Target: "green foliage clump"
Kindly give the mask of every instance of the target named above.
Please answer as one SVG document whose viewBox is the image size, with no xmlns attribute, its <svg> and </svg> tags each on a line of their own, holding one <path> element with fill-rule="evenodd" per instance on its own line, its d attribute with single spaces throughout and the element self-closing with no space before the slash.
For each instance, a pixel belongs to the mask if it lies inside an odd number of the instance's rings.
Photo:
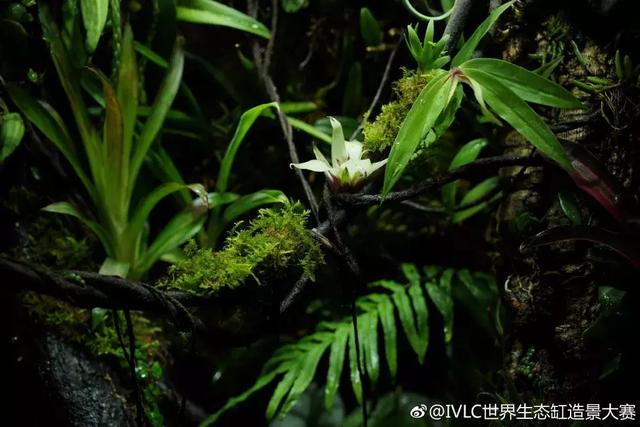
<svg viewBox="0 0 640 427">
<path fill-rule="evenodd" d="M 290 204 L 278 209 L 261 209 L 257 217 L 244 229 L 240 223 L 233 229 L 222 250 L 214 251 L 210 249 L 198 248 L 193 241 L 186 246 L 186 258 L 169 268 L 169 278 L 162 282 L 162 286 L 168 286 L 199 294 L 211 294 L 226 286 L 233 288 L 239 286 L 249 275 L 259 282 L 258 276 L 266 272 L 279 271 L 293 265 L 300 266 L 307 277 L 313 278 L 315 268 L 323 262 L 323 255 L 317 242 L 308 234 L 305 225 L 309 212 L 302 209 L 299 204 Z"/>
<path fill-rule="evenodd" d="M 364 145 L 365 149 L 371 152 L 383 152 L 389 148 L 395 139 L 398 132 L 408 112 L 419 94 L 429 81 L 432 76 L 411 70 L 403 69 L 403 77 L 393 84 L 393 89 L 395 100 L 387 104 L 382 106 L 381 111 L 373 122 L 366 122 L 363 129 L 364 137 Z"/>
</svg>

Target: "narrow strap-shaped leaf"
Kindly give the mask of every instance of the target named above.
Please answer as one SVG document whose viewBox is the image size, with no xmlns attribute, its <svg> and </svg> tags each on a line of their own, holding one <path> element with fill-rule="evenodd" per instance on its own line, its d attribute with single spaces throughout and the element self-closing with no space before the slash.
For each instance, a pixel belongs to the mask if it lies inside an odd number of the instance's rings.
<svg viewBox="0 0 640 427">
<path fill-rule="evenodd" d="M 410 299 L 404 291 L 397 292 L 392 295 L 393 300 L 398 310 L 399 318 L 408 341 L 410 345 L 421 361 L 421 357 L 424 353 L 421 346 L 421 340 L 418 334 L 415 322 L 414 315 Z"/>
<path fill-rule="evenodd" d="M 372 386 L 375 386 L 379 377 L 380 367 L 378 345 L 378 335 L 377 331 L 378 321 L 377 312 L 372 310 L 360 316 L 358 325 L 359 331 L 359 335 L 362 351 L 367 373 Z"/>
<path fill-rule="evenodd" d="M 425 296 L 421 284 L 413 285 L 408 288 L 408 292 L 411 299 L 416 318 L 416 329 L 418 340 L 418 358 L 421 364 L 422 362 L 423 364 L 429 342 L 428 308 L 426 302 Z"/>
<path fill-rule="evenodd" d="M 397 336 L 395 316 L 392 302 L 386 294 L 383 301 L 379 304 L 379 315 L 383 330 L 385 349 L 385 355 L 391 377 L 394 381 L 396 379 L 398 366 L 397 359 Z"/>
<path fill-rule="evenodd" d="M 225 26 L 254 34 L 267 39 L 271 36 L 267 27 L 258 21 L 249 16 L 230 7 L 215 1 L 209 0 L 179 0 L 177 11 L 177 18 L 183 21 L 195 23 Z"/>
<path fill-rule="evenodd" d="M 133 43 L 134 43 L 132 31 L 130 26 L 126 25 L 122 41 L 121 56 L 119 63 L 117 93 L 117 97 L 122 111 L 123 129 L 123 139 L 122 162 L 123 173 L 129 174 L 130 160 L 135 127 L 137 119 L 138 109 L 138 67 Z M 128 195 L 128 175 L 125 184 L 124 192 Z"/>
<path fill-rule="evenodd" d="M 471 58 L 479 43 L 503 13 L 513 4 L 515 0 L 513 0 L 493 10 L 490 14 L 478 27 L 461 48 L 455 56 L 452 61 L 451 67 L 457 67 L 470 58 Z"/>
<path fill-rule="evenodd" d="M 214 413 L 205 419 L 200 425 L 200 427 L 205 427 L 212 426 L 223 413 L 241 403 L 254 394 L 271 383 L 279 375 L 288 370 L 288 366 L 285 364 L 280 364 L 278 367 L 261 375 L 253 386 L 252 386 L 239 395 L 230 399 L 220 408 Z"/>
<path fill-rule="evenodd" d="M 474 80 L 482 86 L 484 99 L 493 110 L 546 156 L 555 162 L 569 173 L 573 171 L 570 160 L 554 134 L 538 114 L 523 100 L 507 87 L 497 78 L 483 71 L 461 67 L 467 77 Z"/>
<path fill-rule="evenodd" d="M 429 296 L 440 313 L 443 318 L 443 327 L 445 343 L 449 343 L 451 341 L 453 333 L 453 325 L 454 313 L 453 300 L 451 294 L 451 283 L 454 272 L 454 269 L 446 269 L 443 273 L 438 282 L 426 282 L 426 288 Z"/>
<path fill-rule="evenodd" d="M 498 79 L 518 96 L 526 101 L 557 108 L 571 108 L 576 109 L 583 108 L 583 104 L 570 92 L 558 84 L 524 68 L 499 59 L 487 58 L 479 58 L 467 61 L 464 65 L 464 69 L 475 69 L 483 71 L 492 75 Z"/>
<path fill-rule="evenodd" d="M 177 247 L 195 235 L 201 229 L 206 217 L 204 214 L 207 210 L 193 209 L 185 209 L 174 216 L 160 232 L 153 242 L 149 247 L 142 255 L 135 266 L 135 270 L 142 272 L 148 271 L 161 256 Z"/>
<path fill-rule="evenodd" d="M 278 190 L 261 190 L 241 197 L 226 208 L 223 215 L 223 222 L 228 224 L 237 218 L 246 213 L 261 206 L 272 204 L 284 204 L 288 203 L 288 199 L 282 191 Z"/>
<path fill-rule="evenodd" d="M 80 0 L 82 16 L 86 32 L 86 47 L 89 52 L 93 52 L 96 48 L 105 25 L 108 13 L 109 0 Z"/>
<path fill-rule="evenodd" d="M 399 130 L 390 152 L 384 178 L 383 196 L 386 196 L 398 180 L 411 159 L 419 144 L 433 127 L 441 113 L 446 107 L 454 81 L 448 73 L 442 72 L 429 82 L 416 99 Z"/>
<path fill-rule="evenodd" d="M 353 391 L 355 396 L 358 403 L 362 404 L 362 385 L 358 365 L 357 350 L 356 352 L 355 337 L 353 327 L 349 329 L 348 345 L 349 343 L 349 359 L 350 377 Z"/>
<path fill-rule="evenodd" d="M 126 231 L 126 235 L 128 239 L 134 240 L 140 235 L 151 212 L 160 201 L 165 197 L 175 192 L 185 189 L 191 190 L 199 196 L 206 203 L 208 203 L 208 196 L 204 187 L 200 184 L 192 184 L 188 185 L 180 183 L 166 183 L 156 188 L 143 199 L 137 207 L 128 224 Z"/>
<path fill-rule="evenodd" d="M 112 243 L 106 230 L 99 224 L 80 213 L 74 206 L 67 202 L 57 202 L 44 207 L 42 210 L 50 212 L 72 216 L 77 218 L 95 234 L 101 242 L 108 255 L 113 255 Z"/>
<path fill-rule="evenodd" d="M 468 191 L 462 199 L 460 204 L 463 205 L 473 204 L 486 196 L 498 186 L 498 177 L 490 177 L 481 182 Z M 455 212 L 452 217 L 452 221 L 455 223 L 459 223 L 484 209 L 487 205 L 488 202 L 483 202 L 464 210 Z"/>
<path fill-rule="evenodd" d="M 147 119 L 141 132 L 137 140 L 131 164 L 130 179 L 129 178 L 130 186 L 129 191 L 133 190 L 139 170 L 148 151 L 156 137 L 175 98 L 179 87 L 182 75 L 184 63 L 184 54 L 182 49 L 183 39 L 178 38 L 170 61 L 168 70 L 153 103 L 151 113 Z"/>
<path fill-rule="evenodd" d="M 235 159 L 236 154 L 246 135 L 256 120 L 263 112 L 269 108 L 278 108 L 278 104 L 274 102 L 259 105 L 248 110 L 242 114 L 233 137 L 227 149 L 221 165 L 217 180 L 216 187 L 219 192 L 225 192 L 228 187 L 229 176 Z"/>
<path fill-rule="evenodd" d="M 401 266 L 401 270 L 409 282 L 412 286 L 419 285 L 420 281 L 420 274 L 415 264 L 403 263 Z"/>
<path fill-rule="evenodd" d="M 299 360 L 293 367 L 289 369 L 283 378 L 278 384 L 267 406 L 266 415 L 267 420 L 271 420 L 276 415 L 282 401 L 289 393 L 299 374 L 301 374 L 302 360 Z"/>
<path fill-rule="evenodd" d="M 280 412 L 284 414 L 288 413 L 293 407 L 307 388 L 313 379 L 319 362 L 323 354 L 330 344 L 330 340 L 323 340 L 323 341 L 315 345 L 313 349 L 309 351 L 301 365 L 301 369 L 284 403 Z"/>
<path fill-rule="evenodd" d="M 489 143 L 485 138 L 480 138 L 471 141 L 463 145 L 453 158 L 447 170 L 452 171 L 464 165 L 475 161 L 484 147 Z M 458 181 L 454 181 L 443 186 L 441 191 L 444 205 L 449 209 L 453 208 L 455 204 Z"/>
<path fill-rule="evenodd" d="M 76 154 L 76 148 L 63 121 L 57 112 L 49 105 L 42 101 L 38 101 L 20 87 L 9 83 L 6 87 L 12 100 L 28 120 L 50 140 L 61 152 L 69 162 L 93 199 L 95 196 L 95 188 L 89 179 L 79 159 Z"/>
<path fill-rule="evenodd" d="M 335 395 L 338 389 L 343 368 L 350 325 L 348 324 L 336 330 L 333 341 L 331 344 L 328 369 L 327 374 L 327 379 L 325 389 L 325 406 L 327 410 L 331 409 Z"/>
</svg>

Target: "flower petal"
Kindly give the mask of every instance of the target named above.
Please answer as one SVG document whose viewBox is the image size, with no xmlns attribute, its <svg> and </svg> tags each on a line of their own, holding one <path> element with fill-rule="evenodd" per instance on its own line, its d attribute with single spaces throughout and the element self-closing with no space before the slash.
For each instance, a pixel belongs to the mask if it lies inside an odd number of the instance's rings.
<svg viewBox="0 0 640 427">
<path fill-rule="evenodd" d="M 313 151 L 317 159 L 326 163 L 329 164 L 328 160 L 326 158 L 317 146 L 314 143 L 313 147 Z"/>
<path fill-rule="evenodd" d="M 330 122 L 332 127 L 332 162 L 334 166 L 336 166 L 346 161 L 348 157 L 342 126 L 340 122 L 333 117 L 329 117 Z"/>
<path fill-rule="evenodd" d="M 300 169 L 310 170 L 316 172 L 326 172 L 331 170 L 331 166 L 325 161 L 319 160 L 311 160 L 303 163 L 299 163 L 295 164 L 293 162 L 290 166 Z"/>
<path fill-rule="evenodd" d="M 346 148 L 349 159 L 351 159 L 360 160 L 362 156 L 363 150 L 363 144 L 358 141 L 347 141 L 346 144 Z"/>
<path fill-rule="evenodd" d="M 387 162 L 388 159 L 384 159 L 384 160 L 377 162 L 373 163 L 370 167 L 368 174 L 369 175 L 373 173 L 377 170 L 384 166 Z"/>
</svg>

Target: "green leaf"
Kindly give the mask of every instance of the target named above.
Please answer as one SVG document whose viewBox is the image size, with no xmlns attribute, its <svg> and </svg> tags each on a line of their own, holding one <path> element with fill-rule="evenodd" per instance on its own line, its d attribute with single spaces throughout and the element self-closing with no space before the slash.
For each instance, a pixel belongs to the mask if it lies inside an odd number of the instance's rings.
<svg viewBox="0 0 640 427">
<path fill-rule="evenodd" d="M 304 5 L 305 4 L 305 0 L 282 0 L 282 4 L 283 10 L 287 13 L 294 13 L 301 9 Z"/>
<path fill-rule="evenodd" d="M 489 143 L 485 138 L 480 138 L 471 141 L 462 146 L 450 163 L 448 170 L 452 171 L 464 165 L 471 163 L 476 160 L 483 148 Z M 442 195 L 443 203 L 448 209 L 452 209 L 455 204 L 458 185 L 458 179 L 456 181 L 446 184 L 442 188 Z"/>
<path fill-rule="evenodd" d="M 358 316 L 358 324 L 359 338 L 361 346 L 361 354 L 363 357 L 367 373 L 372 386 L 375 386 L 379 377 L 379 363 L 378 340 L 377 332 L 378 320 L 377 314 L 375 310 L 372 310 L 364 314 Z"/>
<path fill-rule="evenodd" d="M 461 67 L 468 78 L 472 79 L 482 87 L 484 99 L 495 112 L 508 123 L 535 147 L 569 173 L 573 171 L 570 161 L 556 137 L 539 115 L 524 101 L 492 75 L 476 69 L 468 69 Z"/>
<path fill-rule="evenodd" d="M 397 374 L 398 363 L 397 362 L 397 335 L 394 311 L 393 305 L 389 297 L 385 295 L 383 300 L 380 304 L 379 313 L 384 335 L 385 345 L 385 354 L 391 377 L 395 382 Z"/>
<path fill-rule="evenodd" d="M 151 212 L 162 199 L 172 193 L 186 189 L 190 190 L 197 194 L 201 199 L 208 203 L 208 196 L 204 187 L 200 184 L 192 184 L 188 185 L 180 183 L 167 183 L 158 187 L 146 195 L 137 207 L 128 224 L 125 234 L 127 239 L 134 241 L 139 237 Z"/>
<path fill-rule="evenodd" d="M 353 327 L 349 331 L 348 344 L 349 342 L 349 357 L 350 377 L 353 391 L 355 396 L 358 403 L 362 404 L 362 385 L 358 367 L 358 361 L 355 342 L 355 337 Z M 362 361 L 360 359 L 360 364 Z"/>
<path fill-rule="evenodd" d="M 108 12 L 109 0 L 80 0 L 82 16 L 86 32 L 86 48 L 89 53 L 93 52 L 96 48 L 103 30 L 106 23 Z"/>
<path fill-rule="evenodd" d="M 270 108 L 274 108 L 278 109 L 278 104 L 274 102 L 259 105 L 250 109 L 243 113 L 237 126 L 233 137 L 225 153 L 220 169 L 216 186 L 219 192 L 223 193 L 227 190 L 229 177 L 236 154 L 246 135 L 257 118 L 266 110 Z"/>
<path fill-rule="evenodd" d="M 209 0 L 179 0 L 177 11 L 177 18 L 182 21 L 196 23 L 225 26 L 254 34 L 267 39 L 271 36 L 270 32 L 266 26 L 249 16 L 230 7 L 215 1 Z"/>
<path fill-rule="evenodd" d="M 410 345 L 418 357 L 422 364 L 424 355 L 427 349 L 422 347 L 422 341 L 417 331 L 412 307 L 410 299 L 404 291 L 400 292 L 395 292 L 392 297 L 398 310 L 400 320 Z"/>
<path fill-rule="evenodd" d="M 223 222 L 226 224 L 231 222 L 242 215 L 261 206 L 269 204 L 284 204 L 288 203 L 288 199 L 284 193 L 278 190 L 261 190 L 251 194 L 243 196 L 238 199 L 226 208 L 223 215 Z"/>
<path fill-rule="evenodd" d="M 144 125 L 137 140 L 131 165 L 130 177 L 129 181 L 131 185 L 129 189 L 131 192 L 137 177 L 139 170 L 146 155 L 162 125 L 175 98 L 181 81 L 184 63 L 184 54 L 182 49 L 183 39 L 177 39 L 169 65 L 168 71 L 162 83 L 151 108 L 151 112 Z"/>
<path fill-rule="evenodd" d="M 82 165 L 76 154 L 76 149 L 67 129 L 59 114 L 49 105 L 42 101 L 38 101 L 21 88 L 19 86 L 8 84 L 6 88 L 12 100 L 28 120 L 50 140 L 62 153 L 72 166 L 75 172 L 81 180 L 93 198 L 95 195 L 94 187 L 84 170 Z"/>
<path fill-rule="evenodd" d="M 409 286 L 408 292 L 411 299 L 416 317 L 416 328 L 418 340 L 418 351 L 417 351 L 419 362 L 423 364 L 429 342 L 428 309 L 422 287 L 419 283 Z"/>
<path fill-rule="evenodd" d="M 149 247 L 142 255 L 134 267 L 134 272 L 147 272 L 159 258 L 166 253 L 171 251 L 198 233 L 202 227 L 206 218 L 204 214 L 207 210 L 195 209 L 193 206 L 176 214 L 165 226 L 159 233 L 153 242 Z"/>
<path fill-rule="evenodd" d="M 582 220 L 580 210 L 578 203 L 574 194 L 567 192 L 563 191 L 558 193 L 559 203 L 561 208 L 567 217 L 573 225 L 582 225 Z"/>
<path fill-rule="evenodd" d="M 323 132 L 316 127 L 305 122 L 301 120 L 291 117 L 287 116 L 287 120 L 292 127 L 304 132 L 317 139 L 329 144 L 331 143 L 331 136 Z"/>
<path fill-rule="evenodd" d="M 371 12 L 367 7 L 360 8 L 360 33 L 366 45 L 372 47 L 379 46 L 383 40 L 383 34 L 378 22 Z"/>
<path fill-rule="evenodd" d="M 446 106 L 453 88 L 454 81 L 447 72 L 439 72 L 427 85 L 421 92 L 411 108 L 404 121 L 391 148 L 385 174 L 383 190 L 383 196 L 387 195 L 398 180 L 411 159 L 418 146 L 435 124 L 438 118 Z"/>
<path fill-rule="evenodd" d="M 491 177 L 478 184 L 466 193 L 459 205 L 464 205 L 471 204 L 483 198 L 497 187 L 498 183 L 498 177 Z M 477 205 L 461 211 L 455 212 L 452 217 L 453 223 L 459 223 L 470 217 L 485 208 L 488 202 L 484 202 Z"/>
<path fill-rule="evenodd" d="M 453 331 L 453 321 L 454 311 L 453 300 L 451 294 L 451 288 L 452 278 L 454 273 L 454 269 L 447 269 L 442 274 L 439 281 L 427 282 L 426 284 L 426 288 L 430 298 L 442 316 L 444 325 L 443 326 L 445 340 L 445 344 L 451 342 Z"/>
<path fill-rule="evenodd" d="M 273 419 L 277 412 L 281 402 L 287 395 L 290 391 L 296 378 L 300 375 L 301 364 L 297 363 L 289 370 L 278 384 L 267 406 L 266 415 L 267 420 Z"/>
<path fill-rule="evenodd" d="M 493 10 L 490 14 L 478 27 L 467 41 L 463 45 L 453 59 L 451 65 L 452 68 L 460 66 L 465 61 L 471 58 L 479 43 L 503 13 L 510 7 L 511 7 L 515 0 L 513 0 Z"/>
<path fill-rule="evenodd" d="M 583 104 L 570 92 L 558 84 L 526 69 L 502 60 L 487 58 L 479 58 L 466 61 L 463 66 L 465 70 L 472 69 L 476 69 L 492 75 L 498 79 L 518 96 L 526 101 L 557 108 L 566 108 L 577 109 L 584 108 Z"/>
<path fill-rule="evenodd" d="M 307 388 L 313 379 L 319 362 L 330 342 L 328 340 L 322 342 L 318 345 L 314 346 L 306 355 L 302 362 L 300 372 L 292 386 L 290 391 L 284 403 L 280 412 L 284 414 L 290 411 L 303 393 Z"/>
<path fill-rule="evenodd" d="M 128 174 L 131 151 L 138 111 L 138 66 L 135 55 L 133 34 L 130 26 L 126 25 L 124 30 L 118 74 L 117 98 L 122 111 L 123 131 L 122 167 Z M 129 194 L 128 193 L 125 186 L 125 194 Z"/>
<path fill-rule="evenodd" d="M 340 384 L 340 379 L 343 368 L 348 336 L 349 336 L 349 325 L 336 329 L 334 341 L 333 339 L 330 350 L 329 363 L 325 392 L 325 406 L 328 411 L 332 407 L 334 398 Z"/>
<path fill-rule="evenodd" d="M 95 234 L 101 242 L 107 253 L 109 256 L 113 253 L 111 240 L 105 229 L 99 224 L 80 213 L 74 206 L 67 202 L 58 202 L 49 205 L 43 208 L 44 211 L 67 215 L 77 218 Z"/>
<path fill-rule="evenodd" d="M 17 113 L 7 113 L 0 116 L 0 162 L 2 162 L 14 151 L 21 141 L 25 132 L 25 127 L 21 116 Z"/>
<path fill-rule="evenodd" d="M 112 258 L 107 257 L 101 266 L 99 270 L 99 274 L 111 276 L 117 276 L 122 278 L 126 278 L 129 272 L 130 268 L 130 264 L 127 262 L 118 261 Z"/>
</svg>

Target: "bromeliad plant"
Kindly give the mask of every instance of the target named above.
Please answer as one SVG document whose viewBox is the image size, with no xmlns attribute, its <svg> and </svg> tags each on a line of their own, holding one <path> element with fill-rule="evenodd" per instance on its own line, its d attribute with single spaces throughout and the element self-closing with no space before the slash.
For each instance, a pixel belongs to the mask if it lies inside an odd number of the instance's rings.
<svg viewBox="0 0 640 427">
<path fill-rule="evenodd" d="M 107 257 L 101 268 L 102 273 L 137 278 L 142 277 L 160 257 L 184 242 L 198 232 L 204 221 L 203 211 L 190 209 L 181 212 L 171 219 L 149 245 L 147 241 L 149 234 L 147 220 L 153 208 L 167 195 L 188 188 L 206 199 L 204 188 L 198 184 L 166 183 L 140 198 L 134 197 L 142 165 L 158 134 L 178 90 L 183 70 L 182 41 L 177 41 L 164 79 L 144 123 L 138 121 L 139 100 L 138 67 L 134 50 L 134 38 L 129 25 L 124 29 L 115 85 L 98 70 L 90 67 L 78 68 L 74 62 L 84 45 L 81 40 L 69 37 L 59 30 L 46 5 L 40 5 L 40 19 L 58 77 L 68 99 L 75 122 L 80 143 L 55 109 L 44 101 L 35 99 L 23 88 L 17 85 L 9 85 L 8 90 L 12 99 L 22 112 L 63 154 L 84 186 L 94 209 L 92 216 L 67 202 L 60 202 L 47 206 L 45 210 L 77 217 L 97 236 L 104 248 Z M 103 119 L 98 128 L 90 119 L 81 81 L 88 81 L 88 76 L 101 84 L 104 109 Z"/>
<path fill-rule="evenodd" d="M 498 18 L 503 13 L 512 5 L 513 1 L 494 10 L 490 15 L 475 31 L 452 59 L 450 69 L 437 68 L 430 71 L 431 77 L 429 82 L 421 92 L 408 113 L 397 135 L 390 152 L 384 182 L 383 194 L 387 195 L 395 185 L 421 143 L 430 145 L 446 130 L 464 95 L 460 83 L 464 83 L 470 86 L 484 115 L 495 123 L 500 123 L 496 115 L 508 123 L 543 154 L 574 176 L 575 172 L 570 160 L 557 138 L 542 119 L 527 103 L 533 103 L 552 107 L 573 109 L 582 108 L 582 103 L 568 91 L 555 83 L 523 68 L 501 60 L 485 58 L 470 59 L 478 44 Z M 433 28 L 431 23 L 425 38 L 425 45 L 420 45 L 416 35 L 410 31 L 408 43 L 421 68 L 444 65 L 443 57 L 432 41 Z M 438 53 L 438 59 L 434 59 L 434 53 Z"/>
<path fill-rule="evenodd" d="M 359 141 L 346 141 L 344 135 L 341 123 L 333 117 L 329 117 L 332 129 L 331 154 L 331 162 L 328 161 L 319 149 L 315 145 L 313 149 L 316 159 L 301 163 L 292 164 L 291 166 L 301 169 L 310 170 L 316 172 L 324 172 L 331 187 L 334 191 L 351 191 L 358 190 L 364 182 L 364 180 L 386 164 L 386 159 L 378 162 L 372 163 L 370 159 L 362 159 L 364 153 L 362 145 Z"/>
</svg>

